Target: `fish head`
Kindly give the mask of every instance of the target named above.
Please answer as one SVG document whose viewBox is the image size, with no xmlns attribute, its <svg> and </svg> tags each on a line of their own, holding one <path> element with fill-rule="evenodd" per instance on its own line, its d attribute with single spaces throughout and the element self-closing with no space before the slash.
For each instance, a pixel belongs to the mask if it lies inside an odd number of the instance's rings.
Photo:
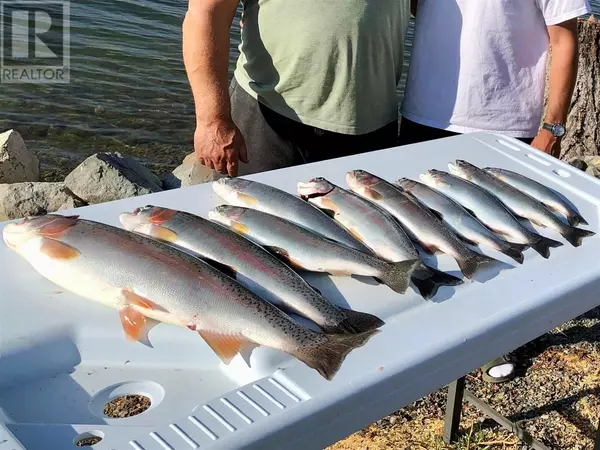
<svg viewBox="0 0 600 450">
<path fill-rule="evenodd" d="M 304 199 L 319 197 L 326 195 L 333 190 L 334 190 L 335 186 L 323 177 L 317 177 L 310 179 L 307 183 L 298 182 L 297 187 L 297 191 L 300 196 Z"/>
<path fill-rule="evenodd" d="M 151 205 L 142 206 L 137 208 L 130 213 L 122 213 L 119 215 L 119 219 L 124 228 L 129 231 L 135 231 L 148 234 L 153 227 L 162 225 L 176 215 L 178 211 L 162 207 Z"/>
<path fill-rule="evenodd" d="M 58 239 L 66 233 L 72 226 L 76 225 L 78 216 L 65 216 L 57 214 L 48 214 L 41 216 L 33 216 L 24 218 L 17 222 L 10 223 L 5 226 L 2 233 L 5 244 L 10 248 L 20 253 L 23 248 L 27 247 L 29 243 L 38 242 L 40 237 L 46 237 Z"/>
<path fill-rule="evenodd" d="M 217 195 L 229 203 L 238 206 L 251 206 L 252 202 L 257 200 L 245 194 L 244 191 L 252 182 L 241 178 L 231 177 L 224 177 L 212 182 L 212 188 Z"/>
<path fill-rule="evenodd" d="M 448 184 L 444 180 L 447 174 L 446 172 L 435 169 L 432 169 L 420 174 L 419 179 L 426 185 L 433 188 L 441 186 Z"/>
<path fill-rule="evenodd" d="M 213 221 L 229 226 L 231 226 L 240 220 L 246 212 L 248 208 L 229 205 L 221 205 L 216 207 L 212 210 L 208 212 L 208 218 Z"/>
<path fill-rule="evenodd" d="M 453 175 L 468 179 L 470 179 L 472 174 L 474 173 L 477 167 L 463 160 L 457 160 L 453 163 L 449 163 L 448 165 L 450 173 Z"/>
<path fill-rule="evenodd" d="M 417 185 L 417 182 L 408 178 L 402 177 L 404 178 L 397 179 L 396 184 L 404 190 L 409 191 Z"/>
<path fill-rule="evenodd" d="M 359 187 L 371 187 L 377 185 L 379 181 L 378 177 L 364 170 L 351 170 L 346 175 L 346 181 L 350 187 L 353 190 Z"/>
</svg>

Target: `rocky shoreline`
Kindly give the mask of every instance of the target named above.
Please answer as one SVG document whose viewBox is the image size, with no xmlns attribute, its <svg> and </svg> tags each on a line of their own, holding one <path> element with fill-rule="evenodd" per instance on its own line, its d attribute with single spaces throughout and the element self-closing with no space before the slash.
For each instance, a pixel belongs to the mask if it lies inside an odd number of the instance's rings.
<svg viewBox="0 0 600 450">
<path fill-rule="evenodd" d="M 21 135 L 16 130 L 9 130 L 0 134 L 0 221 L 16 219 L 27 216 L 35 216 L 88 205 L 101 203 L 208 182 L 220 178 L 220 174 L 198 163 L 192 153 L 185 158 L 182 164 L 162 178 L 155 174 L 133 157 L 116 152 L 102 152 L 91 155 L 64 177 L 63 181 L 47 182 L 41 180 L 40 162 L 37 156 L 29 150 Z"/>
<path fill-rule="evenodd" d="M 40 215 L 78 207 L 106 202 L 209 182 L 222 177 L 219 173 L 198 163 L 193 153 L 186 156 L 181 164 L 172 171 L 160 178 L 135 158 L 118 152 L 99 152 L 88 157 L 60 181 L 49 182 L 41 180 L 40 162 L 36 154 L 30 151 L 19 132 L 12 129 L 0 134 L 0 221 L 17 219 L 22 217 Z M 583 156 L 570 159 L 569 163 L 590 175 L 600 178 L 600 156 Z"/>
</svg>

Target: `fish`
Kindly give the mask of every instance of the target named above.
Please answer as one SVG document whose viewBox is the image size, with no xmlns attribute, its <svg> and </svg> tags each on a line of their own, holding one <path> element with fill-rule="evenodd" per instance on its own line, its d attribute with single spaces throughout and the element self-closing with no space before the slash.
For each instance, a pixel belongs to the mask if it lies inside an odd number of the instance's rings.
<svg viewBox="0 0 600 450">
<path fill-rule="evenodd" d="M 529 220 L 534 224 L 557 231 L 574 247 L 580 247 L 584 238 L 594 236 L 595 232 L 574 227 L 561 220 L 540 202 L 536 199 L 472 164 L 463 160 L 457 160 L 449 165 L 450 172 L 459 177 L 469 180 L 487 190 L 494 195 L 511 210 L 515 215 Z"/>
<path fill-rule="evenodd" d="M 551 189 L 536 181 L 516 172 L 505 169 L 492 167 L 486 167 L 483 170 L 529 195 L 541 202 L 553 211 L 563 216 L 571 226 L 577 226 L 581 224 L 588 225 L 588 222 L 566 201 L 557 194 Z"/>
<path fill-rule="evenodd" d="M 381 259 L 373 255 L 358 251 L 323 236 L 282 217 L 269 214 L 255 209 L 230 205 L 221 205 L 208 212 L 209 219 L 223 224 L 263 246 L 291 265 L 296 270 L 325 273 L 336 276 L 350 276 L 354 275 L 374 277 L 394 291 L 403 295 L 408 288 L 411 274 L 421 261 L 416 258 L 393 263 Z"/>
<path fill-rule="evenodd" d="M 546 259 L 550 257 L 550 248 L 561 247 L 562 243 L 540 235 L 523 226 L 514 214 L 496 197 L 488 191 L 469 181 L 446 172 L 434 168 L 420 174 L 420 180 L 427 185 L 455 200 L 495 233 L 509 242 L 526 245 L 532 248 Z"/>
<path fill-rule="evenodd" d="M 398 222 L 389 212 L 351 192 L 334 185 L 322 177 L 310 179 L 307 183 L 298 183 L 298 194 L 321 209 L 328 212 L 360 241 L 368 247 L 379 257 L 390 262 L 396 262 L 412 259 L 419 259 L 419 254 L 409 237 Z M 424 298 L 428 299 L 433 297 L 441 285 L 457 285 L 463 283 L 460 278 L 429 268 L 421 262 L 410 278 Z"/>
<path fill-rule="evenodd" d="M 263 346 L 287 353 L 315 370 L 330 381 L 338 371 L 347 355 L 354 349 L 362 346 L 380 330 L 373 330 L 358 334 L 327 334 L 316 331 L 298 323 L 280 309 L 254 294 L 235 280 L 194 256 L 150 237 L 106 224 L 72 216 L 48 214 L 43 216 L 27 217 L 19 222 L 7 224 L 2 233 L 5 244 L 23 258 L 42 276 L 66 290 L 87 300 L 94 301 L 117 310 L 127 340 L 144 342 L 150 328 L 160 322 L 187 328 L 198 333 L 225 364 L 229 364 L 235 355 L 248 346 Z"/>
<path fill-rule="evenodd" d="M 403 191 L 400 187 L 364 170 L 355 170 L 347 173 L 346 181 L 352 191 L 382 207 L 395 217 L 409 233 L 413 237 L 421 244 L 425 251 L 432 253 L 439 250 L 453 257 L 456 261 L 465 278 L 472 279 L 479 270 L 489 264 L 500 262 L 486 255 L 481 254 L 471 249 L 439 221 L 431 212 L 419 205 L 415 198 Z"/>
<path fill-rule="evenodd" d="M 421 203 L 441 219 L 446 226 L 468 243 L 475 245 L 485 245 L 510 257 L 520 264 L 524 262 L 523 250 L 526 246 L 511 243 L 501 239 L 458 203 L 445 195 L 420 182 L 407 178 L 400 178 L 396 182 L 404 191 L 413 195 Z"/>
<path fill-rule="evenodd" d="M 120 214 L 120 222 L 126 230 L 137 232 L 170 243 L 221 264 L 246 277 L 256 283 L 271 295 L 262 297 L 274 302 L 285 311 L 294 313 L 313 321 L 326 333 L 359 333 L 381 327 L 385 322 L 373 315 L 340 307 L 331 303 L 315 290 L 295 271 L 264 248 L 221 224 L 187 212 L 151 205 L 147 205 L 133 211 Z"/>
<path fill-rule="evenodd" d="M 215 193 L 228 203 L 234 206 L 248 207 L 285 218 L 295 223 L 364 253 L 372 253 L 368 248 L 354 237 L 343 227 L 322 211 L 299 198 L 287 192 L 266 184 L 241 178 L 231 177 L 224 177 L 213 182 L 212 186 Z"/>
</svg>

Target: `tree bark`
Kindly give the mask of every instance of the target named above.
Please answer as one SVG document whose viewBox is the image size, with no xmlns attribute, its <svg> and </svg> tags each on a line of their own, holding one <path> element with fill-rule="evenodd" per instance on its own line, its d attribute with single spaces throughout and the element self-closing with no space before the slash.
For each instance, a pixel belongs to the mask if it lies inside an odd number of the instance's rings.
<svg viewBox="0 0 600 450">
<path fill-rule="evenodd" d="M 579 43 L 579 65 L 577 82 L 571 102 L 571 107 L 566 126 L 567 132 L 562 141 L 561 159 L 567 161 L 577 157 L 600 155 L 600 21 L 595 21 L 592 16 L 589 20 L 580 19 L 578 23 Z"/>
</svg>

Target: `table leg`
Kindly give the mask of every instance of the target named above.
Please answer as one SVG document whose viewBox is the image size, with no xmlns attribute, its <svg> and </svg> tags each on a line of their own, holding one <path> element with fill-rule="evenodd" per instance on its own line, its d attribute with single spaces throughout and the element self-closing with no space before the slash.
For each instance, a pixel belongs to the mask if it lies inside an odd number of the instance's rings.
<svg viewBox="0 0 600 450">
<path fill-rule="evenodd" d="M 456 441 L 458 434 L 462 409 L 462 404 L 465 388 L 465 377 L 462 377 L 451 383 L 448 387 L 445 422 L 444 427 L 444 442 L 449 443 Z"/>
</svg>

